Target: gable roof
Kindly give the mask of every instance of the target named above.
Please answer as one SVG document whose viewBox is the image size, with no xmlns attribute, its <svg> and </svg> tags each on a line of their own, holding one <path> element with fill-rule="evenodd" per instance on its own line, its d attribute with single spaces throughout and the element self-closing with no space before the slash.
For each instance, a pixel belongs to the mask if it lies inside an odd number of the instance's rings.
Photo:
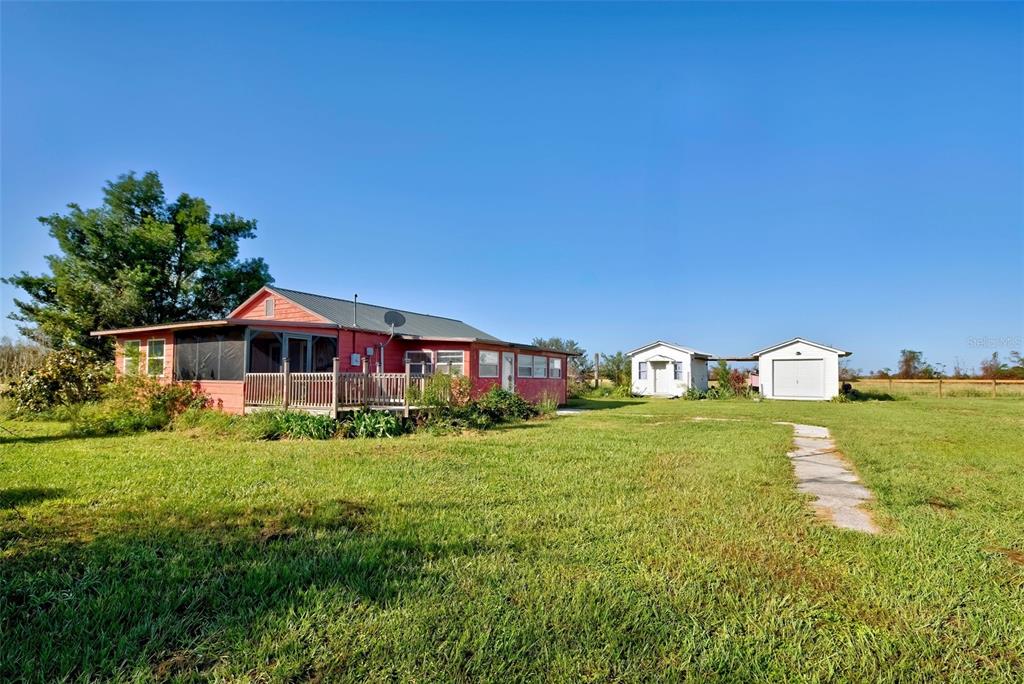
<svg viewBox="0 0 1024 684">
<path fill-rule="evenodd" d="M 840 356 L 850 356 L 851 352 L 832 347 L 805 339 L 806 338 L 796 337 L 789 340 L 775 344 L 755 352 L 750 356 L 756 357 L 783 347 L 799 342 L 825 350 L 837 353 Z"/>
<path fill-rule="evenodd" d="M 656 340 L 631 351 L 627 352 L 627 356 L 632 356 L 653 347 L 661 345 L 666 346 L 697 357 L 708 358 L 709 354 L 674 343 L 661 340 Z"/>
<path fill-rule="evenodd" d="M 475 340 L 501 342 L 498 338 L 459 320 L 358 302 L 357 313 L 353 301 L 266 285 L 267 289 L 340 326 L 389 333 L 392 327 L 383 321 L 387 311 L 397 311 L 403 315 L 405 322 L 402 326 L 395 326 L 396 335 L 419 337 Z"/>
</svg>

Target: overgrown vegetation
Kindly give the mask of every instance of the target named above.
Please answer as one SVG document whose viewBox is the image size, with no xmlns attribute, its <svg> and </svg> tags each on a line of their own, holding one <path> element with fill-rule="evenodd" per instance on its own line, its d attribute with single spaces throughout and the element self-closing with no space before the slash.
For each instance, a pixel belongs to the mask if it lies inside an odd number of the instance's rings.
<svg viewBox="0 0 1024 684">
<path fill-rule="evenodd" d="M 418 418 L 422 427 L 433 433 L 455 432 L 467 429 L 487 429 L 501 424 L 525 420 L 543 413 L 538 407 L 528 402 L 518 393 L 508 391 L 496 385 L 475 400 L 471 399 L 471 381 L 468 377 L 437 374 L 428 381 L 422 404 L 426 409 Z M 550 411 L 550 406 L 544 405 L 545 411 Z"/>
<path fill-rule="evenodd" d="M 40 365 L 49 350 L 43 346 L 33 341 L 21 339 L 14 341 L 5 336 L 0 339 L 0 387 L 16 379 L 24 373 Z"/>
<path fill-rule="evenodd" d="M 203 409 L 208 405 L 208 398 L 190 384 L 184 383 L 166 384 L 142 375 L 124 377 L 103 387 L 101 401 L 89 402 L 70 407 L 69 415 L 73 432 L 80 435 L 99 436 L 162 429 L 168 427 L 177 416 L 187 411 Z"/>
<path fill-rule="evenodd" d="M 24 371 L 2 392 L 12 400 L 16 411 L 21 414 L 42 413 L 61 406 L 70 406 L 100 400 L 103 388 L 113 379 L 113 368 L 100 361 L 97 355 L 89 350 L 77 348 L 66 348 L 44 355 L 38 364 Z"/>
</svg>

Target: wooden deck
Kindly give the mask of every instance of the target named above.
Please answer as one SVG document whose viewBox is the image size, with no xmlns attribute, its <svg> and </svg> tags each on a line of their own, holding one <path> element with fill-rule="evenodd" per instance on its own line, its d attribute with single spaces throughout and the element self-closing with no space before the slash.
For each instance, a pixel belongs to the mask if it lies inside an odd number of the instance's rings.
<svg viewBox="0 0 1024 684">
<path fill-rule="evenodd" d="M 299 410 L 317 414 L 334 415 L 363 408 L 378 410 L 402 411 L 405 415 L 417 408 L 410 403 L 411 395 L 422 396 L 429 376 L 409 373 L 408 368 L 405 373 L 340 373 L 338 359 L 334 359 L 334 372 L 290 373 L 287 362 L 283 373 L 246 373 L 244 384 L 244 409 L 246 413 L 267 409 Z"/>
</svg>

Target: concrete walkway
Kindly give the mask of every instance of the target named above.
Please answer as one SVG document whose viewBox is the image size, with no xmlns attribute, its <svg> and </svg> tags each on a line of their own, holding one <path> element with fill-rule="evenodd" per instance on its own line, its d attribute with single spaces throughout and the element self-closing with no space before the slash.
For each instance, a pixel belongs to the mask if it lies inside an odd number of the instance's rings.
<svg viewBox="0 0 1024 684">
<path fill-rule="evenodd" d="M 560 416 L 577 415 L 587 412 L 592 409 L 576 408 L 560 408 L 556 410 L 556 415 Z"/>
<path fill-rule="evenodd" d="M 817 513 L 829 520 L 838 527 L 874 534 L 879 531 L 870 514 L 861 508 L 861 504 L 873 498 L 871 492 L 859 482 L 857 477 L 840 458 L 835 444 L 827 428 L 815 426 L 781 422 L 776 424 L 791 425 L 794 430 L 794 448 L 787 454 L 793 463 L 799 491 L 811 494 L 817 497 L 813 504 Z"/>
</svg>

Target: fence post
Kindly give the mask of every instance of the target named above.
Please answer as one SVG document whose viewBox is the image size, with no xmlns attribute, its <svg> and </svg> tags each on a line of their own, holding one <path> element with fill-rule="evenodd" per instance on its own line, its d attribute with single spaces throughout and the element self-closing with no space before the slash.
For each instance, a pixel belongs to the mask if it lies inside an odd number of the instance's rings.
<svg viewBox="0 0 1024 684">
<path fill-rule="evenodd" d="M 938 397 L 942 399 L 942 379 L 940 376 L 938 379 Z"/>
<path fill-rule="evenodd" d="M 334 357 L 332 361 L 332 415 L 337 420 L 339 409 L 340 368 L 340 362 L 338 357 Z"/>
<path fill-rule="evenodd" d="M 994 399 L 997 395 L 997 383 L 996 378 L 992 378 L 992 396 Z"/>
<path fill-rule="evenodd" d="M 403 401 L 404 403 L 404 417 L 408 418 L 410 414 L 410 403 L 409 394 L 411 390 L 411 376 L 410 363 L 405 363 L 405 388 Z"/>
<path fill-rule="evenodd" d="M 893 381 L 891 377 L 889 377 L 888 380 L 888 391 L 891 395 L 892 392 L 893 386 Z"/>
<path fill-rule="evenodd" d="M 599 388 L 599 375 L 600 357 L 599 353 L 594 353 L 594 388 L 597 389 Z"/>
<path fill-rule="evenodd" d="M 370 403 L 369 393 L 370 389 L 369 366 L 368 360 L 364 356 L 362 364 L 362 403 L 368 407 Z"/>
<path fill-rule="evenodd" d="M 283 383 L 284 383 L 282 396 L 283 404 L 283 410 L 288 410 L 290 399 L 290 366 L 288 358 L 283 359 Z"/>
</svg>

